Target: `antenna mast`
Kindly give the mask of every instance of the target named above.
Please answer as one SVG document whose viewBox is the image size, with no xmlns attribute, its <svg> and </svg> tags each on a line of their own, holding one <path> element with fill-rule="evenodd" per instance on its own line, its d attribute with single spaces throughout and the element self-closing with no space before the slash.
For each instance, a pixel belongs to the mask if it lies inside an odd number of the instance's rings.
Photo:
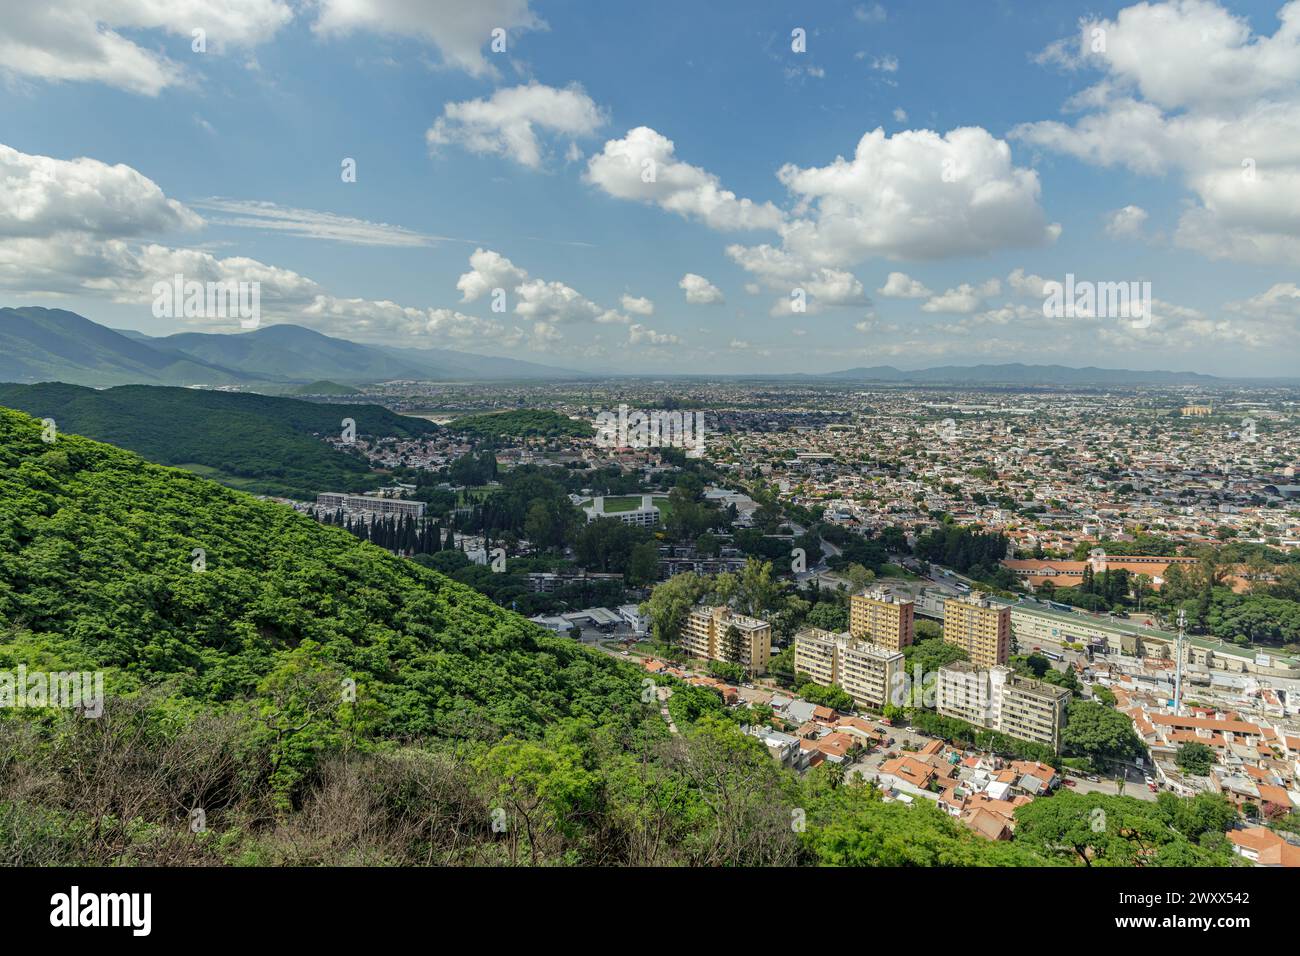
<svg viewBox="0 0 1300 956">
<path fill-rule="evenodd" d="M 1178 613 L 1178 631 L 1175 649 L 1176 658 L 1174 708 L 1174 714 L 1180 716 L 1182 712 L 1182 698 L 1181 691 L 1183 660 L 1183 644 L 1186 619 L 1185 610 L 1180 609 Z"/>
</svg>

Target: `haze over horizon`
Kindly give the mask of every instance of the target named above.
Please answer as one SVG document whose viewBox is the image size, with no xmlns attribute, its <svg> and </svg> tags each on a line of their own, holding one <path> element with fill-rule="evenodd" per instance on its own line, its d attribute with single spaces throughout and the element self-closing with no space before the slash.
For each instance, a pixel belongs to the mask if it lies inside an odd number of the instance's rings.
<svg viewBox="0 0 1300 956">
<path fill-rule="evenodd" d="M 1300 2 L 1045 3 L 1028 8 L 842 2 L 799 11 L 771 3 L 703 8 L 669 3 L 651 11 L 492 0 L 461 10 L 439 0 L 417 9 L 395 0 L 297 5 L 271 0 L 160 11 L 134 0 L 94 16 L 69 0 L 53 0 L 68 28 L 52 34 L 30 10 L 10 11 L 0 29 L 6 97 L 0 103 L 0 167 L 9 186 L 0 200 L 0 302 L 68 308 L 101 324 L 153 334 L 239 331 L 232 319 L 155 318 L 151 286 L 173 277 L 260 282 L 263 325 L 288 322 L 361 343 L 458 350 L 615 374 L 758 374 L 1013 363 L 1200 372 L 1231 377 L 1290 376 L 1300 363 Z M 1151 284 L 1150 318 L 1043 317 L 1044 281 Z"/>
</svg>

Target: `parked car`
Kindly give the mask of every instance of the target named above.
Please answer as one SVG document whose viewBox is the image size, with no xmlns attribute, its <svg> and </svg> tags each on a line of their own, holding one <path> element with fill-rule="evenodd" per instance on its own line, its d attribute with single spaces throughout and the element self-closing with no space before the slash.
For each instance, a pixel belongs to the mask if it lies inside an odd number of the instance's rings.
<svg viewBox="0 0 1300 956">
<path fill-rule="evenodd" d="M 1063 781 L 1063 785 L 1067 787 L 1073 788 L 1077 785 L 1075 780 L 1071 778 L 1065 778 Z"/>
</svg>

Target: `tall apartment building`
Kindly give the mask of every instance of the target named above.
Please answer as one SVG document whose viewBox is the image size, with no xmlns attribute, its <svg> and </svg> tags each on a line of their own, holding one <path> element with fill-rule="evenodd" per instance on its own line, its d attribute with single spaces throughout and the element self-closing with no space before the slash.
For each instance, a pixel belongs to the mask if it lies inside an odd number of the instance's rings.
<svg viewBox="0 0 1300 956">
<path fill-rule="evenodd" d="M 1046 745 L 1059 753 L 1071 694 L 1066 688 L 1020 676 L 1004 666 L 981 667 L 968 662 L 960 661 L 939 668 L 936 707 L 940 714 L 956 718 L 1021 739 Z"/>
<path fill-rule="evenodd" d="M 902 599 L 883 589 L 878 589 L 850 596 L 849 628 L 854 637 L 898 652 L 914 642 L 914 607 L 911 599 Z"/>
<path fill-rule="evenodd" d="M 1069 690 L 1055 685 L 1014 674 L 1008 676 L 1001 688 L 999 718 L 1001 732 L 1023 739 L 1045 743 L 1059 753 L 1061 733 L 1067 721 L 1067 710 L 1072 696 Z"/>
<path fill-rule="evenodd" d="M 901 653 L 857 638 L 851 631 L 838 634 L 818 628 L 808 628 L 795 635 L 795 668 L 797 673 L 807 675 L 813 682 L 826 686 L 836 686 L 846 691 L 859 707 L 881 709 L 890 701 L 893 688 L 901 686 L 900 676 L 904 668 L 904 658 Z"/>
<path fill-rule="evenodd" d="M 688 615 L 683 627 L 683 647 L 693 656 L 709 660 L 725 661 L 740 664 L 755 674 L 766 673 L 771 654 L 771 625 L 766 621 L 734 613 L 724 606 L 694 608 Z M 733 639 L 728 633 L 733 626 L 737 633 Z"/>
<path fill-rule="evenodd" d="M 1011 632 L 1009 607 L 990 603 L 979 591 L 968 596 L 947 598 L 944 605 L 943 639 L 948 643 L 961 647 L 966 653 L 971 663 L 983 667 L 1003 666 L 1009 661 Z"/>
<path fill-rule="evenodd" d="M 966 661 L 957 661 L 941 667 L 938 673 L 935 704 L 937 712 L 945 716 L 954 717 L 979 727 L 994 729 L 996 709 L 994 702 L 994 690 L 991 671 Z"/>
</svg>

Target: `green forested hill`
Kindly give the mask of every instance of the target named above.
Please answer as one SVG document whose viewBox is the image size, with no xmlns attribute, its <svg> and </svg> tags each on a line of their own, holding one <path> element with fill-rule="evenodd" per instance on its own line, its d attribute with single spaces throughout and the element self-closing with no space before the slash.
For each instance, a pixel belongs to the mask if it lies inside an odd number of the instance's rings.
<svg viewBox="0 0 1300 956">
<path fill-rule="evenodd" d="M 467 433 L 480 438 L 512 438 L 565 436 L 588 437 L 594 433 L 594 428 L 590 423 L 578 421 L 556 412 L 540 409 L 523 409 L 512 411 L 465 416 L 452 421 L 447 426 L 451 431 Z"/>
<path fill-rule="evenodd" d="M 638 668 L 543 630 L 450 579 L 281 507 L 76 435 L 43 442 L 39 420 L 0 408 L 0 674 L 103 670 L 107 692 L 98 717 L 62 707 L 0 705 L 0 865 L 316 864 L 969 865 L 1083 864 L 1078 847 L 1090 843 L 1091 863 L 1225 863 L 1219 806 L 1193 809 L 1092 795 L 1044 807 L 1028 824 L 1026 841 L 986 844 L 931 805 L 886 804 L 871 787 L 850 784 L 825 767 L 801 779 L 778 767 L 760 743 L 737 728 L 762 716 L 725 710 L 714 693 L 676 684 L 672 704 L 679 733 L 670 733 Z M 1118 823 L 1115 833 L 1078 830 L 1099 801 Z"/>
<path fill-rule="evenodd" d="M 388 435 L 405 438 L 432 433 L 438 427 L 426 421 L 402 416 L 375 405 L 325 404 L 253 394 L 152 386 L 121 386 L 100 391 L 61 383 L 43 383 L 35 385 L 0 385 L 0 406 L 19 409 L 38 418 L 54 418 L 59 431 L 79 434 L 129 449 L 155 462 L 185 467 L 249 492 L 313 499 L 319 491 L 360 490 L 375 486 L 375 479 L 363 458 L 337 450 L 314 436 L 340 433 L 343 418 L 354 419 L 358 435 Z"/>
<path fill-rule="evenodd" d="M 274 503 L 263 502 L 181 471 L 151 465 L 132 454 L 75 436 L 61 436 L 53 446 L 41 442 L 39 421 L 0 411 L 0 617 L 14 629 L 3 653 L 51 665 L 112 668 L 121 687 L 172 679 L 182 696 L 214 703 L 252 694 L 261 680 L 310 642 L 312 659 L 366 683 L 372 726 L 383 736 L 537 733 L 548 721 L 574 714 L 605 716 L 635 699 L 636 684 L 614 662 L 580 651 L 572 641 L 551 638 L 521 617 L 504 612 L 479 593 Z M 192 570 L 195 548 L 205 551 L 205 571 Z"/>
</svg>

